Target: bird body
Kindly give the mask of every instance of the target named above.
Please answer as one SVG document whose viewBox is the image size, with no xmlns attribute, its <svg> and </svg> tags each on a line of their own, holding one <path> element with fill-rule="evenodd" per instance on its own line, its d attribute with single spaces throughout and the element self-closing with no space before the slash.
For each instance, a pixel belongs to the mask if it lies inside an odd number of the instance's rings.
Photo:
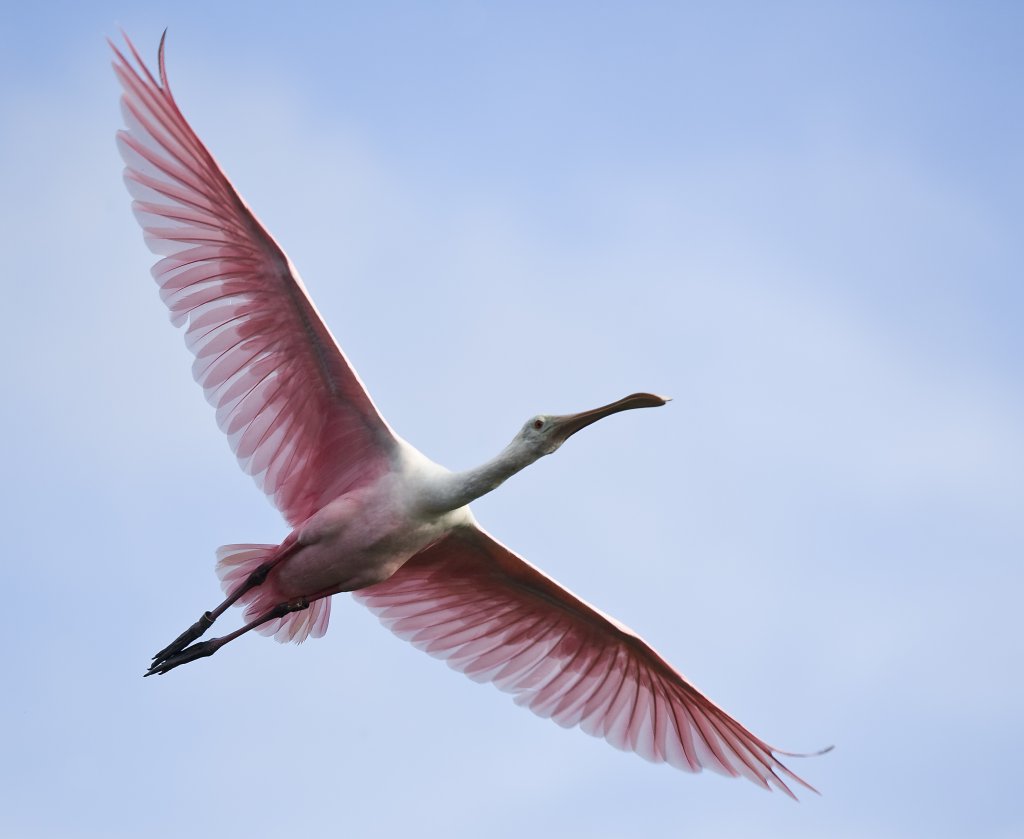
<svg viewBox="0 0 1024 839">
<path fill-rule="evenodd" d="M 467 506 L 589 425 L 621 411 L 665 405 L 666 398 L 639 392 L 587 412 L 531 417 L 500 454 L 478 467 L 456 473 L 439 466 L 398 436 L 387 424 L 323 322 L 290 260 L 240 197 L 179 110 L 167 83 L 162 39 L 156 78 L 126 38 L 134 64 L 112 44 L 127 129 L 117 134 L 134 211 L 150 249 L 162 257 L 152 269 L 174 325 L 185 326 L 185 342 L 195 357 L 193 371 L 240 463 L 279 508 L 292 530 L 279 545 L 235 544 L 219 548 L 217 570 L 227 598 L 156 655 L 146 675 L 160 674 L 212 653 L 251 628 L 287 642 L 322 636 L 328 627 L 332 594 L 350 591 L 398 635 L 477 680 L 491 682 L 514 695 L 516 702 L 565 726 L 576 726 L 651 760 L 694 772 L 708 768 L 793 795 L 787 781 L 809 786 L 780 762 L 775 751 L 709 700 L 633 631 L 570 592 L 483 531 Z M 245 605 L 246 625 L 224 637 L 198 641 L 220 615 L 234 604 Z"/>
<path fill-rule="evenodd" d="M 456 526 L 472 526 L 472 518 L 466 506 L 450 510 L 438 510 L 431 507 L 437 492 L 437 485 L 450 476 L 433 463 L 409 465 L 419 460 L 418 453 L 409 451 L 397 471 L 384 473 L 373 482 L 357 488 L 330 502 L 296 529 L 292 534 L 299 549 L 267 580 L 277 582 L 285 597 L 299 597 L 322 591 L 338 592 L 356 590 L 386 580 L 410 558 Z"/>
</svg>

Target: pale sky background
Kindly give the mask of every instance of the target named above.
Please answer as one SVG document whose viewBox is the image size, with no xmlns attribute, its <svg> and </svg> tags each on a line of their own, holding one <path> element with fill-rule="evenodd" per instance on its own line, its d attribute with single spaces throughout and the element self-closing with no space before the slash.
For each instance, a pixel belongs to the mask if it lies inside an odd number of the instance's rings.
<svg viewBox="0 0 1024 839">
<path fill-rule="evenodd" d="M 4 501 L 3 674 L 0 695 L 0 835 L 7 837 L 680 837 L 1014 837 L 1024 835 L 1020 758 L 1024 743 L 1024 338 L 1024 6 L 1018 3 L 370 3 L 4 3 L 0 87 Z M 236 464 L 189 372 L 189 356 L 159 302 L 112 138 L 121 123 L 105 39 L 123 25 L 149 60 L 166 25 L 170 80 L 185 114 L 298 266 L 314 299 L 395 429 L 442 464 L 465 468 L 494 454 L 532 413 L 581 410 L 641 389 L 673 395 L 670 407 L 610 418 L 475 505 L 483 525 L 563 583 L 637 629 L 711 697 L 767 741 L 797 752 L 836 744 L 833 754 L 791 764 L 823 793 L 797 803 L 712 774 L 688 776 L 539 719 L 396 639 L 346 596 L 337 597 L 328 636 L 295 649 L 254 635 L 163 678 L 140 678 L 150 655 L 219 599 L 212 553 L 223 542 L 281 540 L 288 530 Z"/>
</svg>

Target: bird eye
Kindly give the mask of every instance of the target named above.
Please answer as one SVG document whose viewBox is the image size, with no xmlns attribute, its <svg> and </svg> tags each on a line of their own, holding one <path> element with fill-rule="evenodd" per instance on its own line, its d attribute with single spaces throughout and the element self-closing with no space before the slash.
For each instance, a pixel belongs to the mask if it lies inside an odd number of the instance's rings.
<svg viewBox="0 0 1024 839">
<path fill-rule="evenodd" d="M 543 419 L 538 418 L 533 421 L 533 428 L 539 430 L 543 427 L 544 423 Z"/>
</svg>

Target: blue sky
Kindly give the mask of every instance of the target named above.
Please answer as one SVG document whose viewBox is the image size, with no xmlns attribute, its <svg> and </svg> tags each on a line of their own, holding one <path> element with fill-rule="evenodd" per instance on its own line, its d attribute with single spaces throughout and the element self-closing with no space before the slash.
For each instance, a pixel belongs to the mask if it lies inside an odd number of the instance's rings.
<svg viewBox="0 0 1024 839">
<path fill-rule="evenodd" d="M 487 4 L 132 4 L 96 3 L 9 8 L 0 60 L 0 226 L 5 247 L 4 393 L 6 583 L 0 834 L 20 837 L 275 836 L 325 830 L 355 836 L 909 836 L 1016 836 L 1024 832 L 1017 755 L 1024 745 L 1020 593 L 1024 584 L 1024 281 L 1023 11 L 1014 3 Z M 637 629 L 711 697 L 769 742 L 797 752 L 836 743 L 834 753 L 792 766 L 824 793 L 795 804 L 742 782 L 662 768 L 536 718 L 394 638 L 348 598 L 338 598 L 327 637 L 294 649 L 255 636 L 162 679 L 140 679 L 149 655 L 218 599 L 212 551 L 223 542 L 281 540 L 286 526 L 232 461 L 147 274 L 151 259 L 131 217 L 112 136 L 121 123 L 105 40 L 121 25 L 151 60 L 162 28 L 169 27 L 168 68 L 180 106 L 259 215 L 291 254 L 319 308 L 395 429 L 442 464 L 465 468 L 494 454 L 532 413 L 580 410 L 640 389 L 673 395 L 669 408 L 619 416 L 593 428 L 474 506 L 486 528 L 584 597 Z"/>
</svg>

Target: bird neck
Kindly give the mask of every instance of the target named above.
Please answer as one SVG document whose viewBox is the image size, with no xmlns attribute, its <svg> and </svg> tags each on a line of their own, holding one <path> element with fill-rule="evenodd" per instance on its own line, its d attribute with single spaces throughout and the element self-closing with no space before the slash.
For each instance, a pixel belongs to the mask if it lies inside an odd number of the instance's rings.
<svg viewBox="0 0 1024 839">
<path fill-rule="evenodd" d="M 437 480 L 431 490 L 430 508 L 436 512 L 446 512 L 460 508 L 495 489 L 510 477 L 535 461 L 540 455 L 524 446 L 518 438 L 494 458 L 476 468 L 454 473 L 446 473 Z"/>
</svg>

